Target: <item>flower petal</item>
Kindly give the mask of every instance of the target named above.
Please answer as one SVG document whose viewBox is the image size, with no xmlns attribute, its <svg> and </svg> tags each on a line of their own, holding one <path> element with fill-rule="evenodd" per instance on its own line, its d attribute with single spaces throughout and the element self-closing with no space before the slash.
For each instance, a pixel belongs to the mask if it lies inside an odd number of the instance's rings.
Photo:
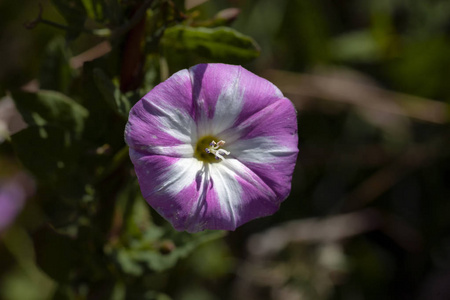
<svg viewBox="0 0 450 300">
<path fill-rule="evenodd" d="M 219 164 L 215 164 L 211 166 L 211 178 L 212 186 L 215 196 L 208 199 L 210 207 L 204 219 L 210 229 L 219 229 L 234 230 L 239 226 L 251 220 L 272 214 L 278 210 L 280 202 L 285 199 L 279 199 L 269 186 L 242 163 L 234 159 L 228 159 Z"/>
<path fill-rule="evenodd" d="M 130 147 L 146 154 L 158 154 L 179 157 L 192 157 L 193 153 L 192 141 L 196 141 L 196 125 L 194 121 L 194 111 L 192 103 L 192 88 L 189 73 L 186 69 L 176 73 L 164 82 L 160 84 L 147 94 L 131 109 L 128 122 L 125 131 L 125 140 Z"/>
<path fill-rule="evenodd" d="M 216 164 L 204 164 L 195 159 L 170 157 L 158 155 L 147 155 L 131 150 L 131 158 L 134 163 L 142 194 L 149 204 L 178 230 L 186 230 L 190 232 L 197 232 L 207 229 L 232 230 L 250 220 L 272 214 L 279 208 L 280 200 L 271 188 L 248 168 L 237 160 L 232 159 Z"/>
<path fill-rule="evenodd" d="M 291 188 L 291 184 L 292 176 L 296 161 L 298 152 L 297 148 L 284 146 L 277 142 L 275 138 L 259 137 L 251 139 L 236 141 L 227 148 L 232 153 L 229 155 L 234 157 L 247 167 L 276 193 L 281 202 L 288 196 Z"/>
<path fill-rule="evenodd" d="M 231 127 L 241 112 L 243 105 L 242 97 L 244 92 L 239 87 L 240 72 L 244 69 L 240 66 L 220 64 L 201 64 L 193 67 L 189 70 L 192 78 L 193 93 L 193 97 L 196 108 L 198 131 L 199 136 L 210 135 L 215 135 Z"/>
<path fill-rule="evenodd" d="M 266 107 L 262 109 L 240 122 L 235 124 L 233 130 L 238 131 L 241 139 L 248 139 L 263 136 L 267 136 L 276 137 L 281 144 L 297 148 L 298 137 L 297 132 L 297 115 L 293 105 L 287 98 L 281 98 L 276 100 Z"/>
<path fill-rule="evenodd" d="M 12 224 L 16 217 L 22 209 L 24 205 L 26 194 L 23 187 L 19 184 L 11 180 L 4 183 L 0 181 L 0 233 L 5 230 L 8 226 Z"/>
<path fill-rule="evenodd" d="M 135 168 L 142 194 L 146 200 L 158 213 L 171 222 L 174 227 L 179 230 L 185 230 L 184 226 L 189 219 L 192 208 L 197 203 L 198 195 L 197 189 L 192 189 L 192 185 L 196 184 L 196 180 L 199 177 L 203 164 L 196 159 L 192 158 L 180 158 L 158 155 L 147 155 L 134 150 L 130 149 L 130 156 Z"/>
<path fill-rule="evenodd" d="M 154 155 L 146 156 L 141 153 L 131 150 L 130 155 L 134 164 L 142 194 L 148 203 L 162 216 L 166 219 L 178 230 L 186 230 L 190 232 L 195 232 L 207 229 L 226 229 L 217 227 L 216 223 L 220 223 L 220 218 L 216 220 L 215 215 L 211 215 L 211 211 L 218 210 L 217 194 L 212 188 L 212 183 L 210 179 L 210 165 L 201 163 L 197 159 L 166 157 L 168 156 Z"/>
<path fill-rule="evenodd" d="M 236 121 L 236 125 L 246 120 L 260 111 L 265 110 L 273 111 L 276 107 L 270 107 L 277 102 L 275 101 L 280 101 L 284 97 L 281 91 L 273 84 L 267 80 L 252 73 L 241 67 L 241 70 L 239 80 L 239 88 L 243 94 L 243 104 L 242 109 Z"/>
<path fill-rule="evenodd" d="M 293 108 L 289 100 L 285 99 L 280 90 L 270 82 L 248 71 L 240 66 L 220 64 L 202 64 L 194 66 L 189 70 L 192 78 L 193 94 L 194 103 L 196 107 L 196 111 L 199 136 L 205 135 L 222 136 L 227 137 L 230 142 L 239 138 L 241 136 L 232 128 L 237 125 L 243 123 L 256 114 L 263 110 L 271 112 L 279 105 L 278 100 L 286 103 Z"/>
<path fill-rule="evenodd" d="M 281 98 L 239 124 L 233 129 L 236 135 L 240 135 L 240 138 L 227 145 L 227 150 L 231 152 L 230 156 L 236 158 L 248 167 L 268 185 L 273 189 L 280 199 L 284 199 L 289 195 L 292 176 L 296 161 L 298 152 L 298 141 L 296 115 L 295 109 L 288 99 Z"/>
<path fill-rule="evenodd" d="M 219 229 L 232 230 L 250 220 L 274 213 L 289 194 L 292 176 L 298 151 L 296 112 L 291 102 L 272 84 L 238 66 L 218 64 L 196 65 L 189 70 L 180 71 L 151 91 L 132 109 L 126 131 L 126 140 L 130 147 L 130 156 L 135 168 L 143 195 L 151 206 L 155 209 L 177 229 L 195 232 L 207 229 Z M 198 139 L 206 136 L 226 140 L 226 149 L 232 153 L 224 159 L 213 163 L 200 161 L 194 158 L 193 151 Z"/>
</svg>

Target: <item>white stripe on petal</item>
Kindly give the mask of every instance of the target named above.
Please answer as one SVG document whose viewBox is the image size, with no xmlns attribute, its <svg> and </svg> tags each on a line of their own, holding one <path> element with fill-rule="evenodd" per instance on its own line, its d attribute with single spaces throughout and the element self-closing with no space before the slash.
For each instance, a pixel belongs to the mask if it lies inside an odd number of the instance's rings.
<svg viewBox="0 0 450 300">
<path fill-rule="evenodd" d="M 190 216 L 186 221 L 185 225 L 187 231 L 192 232 L 196 232 L 204 230 L 207 223 L 203 218 L 201 212 L 204 208 L 208 206 L 207 199 L 208 190 L 211 186 L 210 176 L 210 164 L 204 163 L 203 164 L 200 170 L 196 172 L 196 178 L 195 178 L 197 186 L 197 196 L 196 203 L 191 207 Z"/>
<path fill-rule="evenodd" d="M 196 140 L 196 137 L 192 135 L 195 134 L 196 130 L 195 131 L 196 125 L 194 121 L 189 114 L 169 105 L 157 104 L 153 101 L 144 100 L 148 106 L 149 104 L 154 109 L 160 113 L 157 118 L 160 125 L 159 129 L 163 131 L 178 140 L 187 143 L 191 143 L 192 140 Z"/>
<path fill-rule="evenodd" d="M 242 193 L 242 188 L 241 186 L 235 177 L 233 172 L 228 168 L 221 163 L 211 164 L 210 173 L 210 177 L 213 183 L 213 187 L 217 194 L 219 204 L 223 213 L 229 220 L 229 221 L 235 229 L 238 223 L 237 217 L 237 213 L 239 210 L 239 206 Z"/>
<path fill-rule="evenodd" d="M 198 136 L 211 135 L 217 135 L 232 127 L 241 112 L 244 105 L 244 87 L 240 86 L 241 68 L 235 68 L 236 72 L 235 76 L 230 76 L 231 80 L 225 84 L 221 90 L 219 95 L 215 104 L 213 118 L 209 119 L 205 111 L 201 111 L 201 115 L 198 121 Z M 203 99 L 199 99 L 199 107 L 206 107 Z"/>
<path fill-rule="evenodd" d="M 279 157 L 288 156 L 299 151 L 295 148 L 289 148 L 280 144 L 280 143 L 269 137 L 257 137 L 250 139 L 242 139 L 238 140 L 233 143 L 228 145 L 227 148 L 231 153 L 231 155 L 240 161 L 244 162 L 259 163 L 268 163 L 275 162 Z"/>
<path fill-rule="evenodd" d="M 241 184 L 244 182 L 263 195 L 260 205 L 265 206 L 264 201 L 267 201 L 271 199 L 276 199 L 276 195 L 272 189 L 264 183 L 261 179 L 242 163 L 235 159 L 226 159 L 220 163 L 214 164 L 210 164 L 210 178 L 212 182 L 212 186 L 217 195 L 217 200 L 223 216 L 227 223 L 231 224 L 230 228 L 235 228 L 241 224 L 243 215 L 243 211 L 249 203 L 244 203 L 253 197 L 259 197 L 256 195 L 244 195 L 244 189 Z"/>
<path fill-rule="evenodd" d="M 242 110 L 244 102 L 243 100 L 244 90 L 239 86 L 241 73 L 239 68 L 239 74 L 235 77 L 234 81 L 227 86 L 223 88 L 216 103 L 214 115 L 212 122 L 213 129 L 213 133 L 217 134 L 231 127 L 234 123 Z"/>
<path fill-rule="evenodd" d="M 180 158 L 166 170 L 168 171 L 158 180 L 162 183 L 154 189 L 150 194 L 144 195 L 145 199 L 154 194 L 160 194 L 168 193 L 175 196 L 195 181 L 197 173 L 202 169 L 203 163 L 194 158 Z"/>
<path fill-rule="evenodd" d="M 243 164 L 243 163 L 236 159 L 225 159 L 227 160 L 222 162 L 224 167 L 228 168 L 234 175 L 234 179 L 237 176 L 241 178 L 254 187 L 258 190 L 264 193 L 268 198 L 272 198 L 276 197 L 275 193 L 261 180 L 259 179 L 257 175 L 253 173 L 253 171 Z"/>
<path fill-rule="evenodd" d="M 192 158 L 194 154 L 194 150 L 192 145 L 190 144 L 180 144 L 182 145 L 166 146 L 151 145 L 140 147 L 143 149 L 138 149 L 147 153 L 147 152 L 158 155 L 162 155 L 172 157 L 188 158 Z"/>
</svg>

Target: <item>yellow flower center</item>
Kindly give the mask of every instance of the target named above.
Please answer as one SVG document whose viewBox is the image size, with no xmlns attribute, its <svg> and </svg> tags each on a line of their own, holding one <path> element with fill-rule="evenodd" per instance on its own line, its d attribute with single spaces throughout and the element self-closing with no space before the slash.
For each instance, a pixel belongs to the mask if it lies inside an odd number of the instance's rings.
<svg viewBox="0 0 450 300">
<path fill-rule="evenodd" d="M 220 148 L 225 144 L 225 141 L 216 138 L 212 136 L 206 136 L 199 139 L 195 148 L 194 156 L 199 160 L 205 162 L 212 163 L 219 162 L 225 159 L 224 155 L 229 155 L 230 152 Z"/>
</svg>

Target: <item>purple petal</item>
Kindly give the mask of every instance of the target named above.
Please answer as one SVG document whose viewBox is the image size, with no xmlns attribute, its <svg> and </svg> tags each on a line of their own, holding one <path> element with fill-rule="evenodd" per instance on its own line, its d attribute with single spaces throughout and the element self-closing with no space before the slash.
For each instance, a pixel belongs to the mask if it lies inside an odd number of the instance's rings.
<svg viewBox="0 0 450 300">
<path fill-rule="evenodd" d="M 233 96 L 236 91 L 233 87 L 238 83 L 239 75 L 242 68 L 240 66 L 220 64 L 199 64 L 189 69 L 192 80 L 192 86 L 193 90 L 192 92 L 196 107 L 199 116 L 204 115 L 210 119 L 214 116 L 216 105 L 220 97 L 227 92 L 232 93 L 228 96 Z M 226 114 L 225 110 L 220 112 Z"/>
<path fill-rule="evenodd" d="M 186 230 L 190 232 L 195 232 L 206 229 L 212 229 L 217 227 L 215 224 L 220 221 L 208 215 L 217 208 L 216 193 L 212 190 L 209 178 L 209 166 L 199 162 L 195 159 L 169 157 L 158 155 L 147 156 L 132 150 L 131 149 L 130 155 L 134 164 L 142 194 L 148 203 L 162 216 L 166 219 L 178 230 Z"/>
<path fill-rule="evenodd" d="M 278 98 L 269 96 L 265 98 L 256 91 L 253 94 L 249 92 L 244 99 L 249 103 L 254 103 L 243 110 L 239 119 L 231 130 L 238 134 L 239 138 L 232 143 L 227 144 L 232 156 L 236 158 L 248 167 L 274 190 L 280 199 L 284 200 L 289 194 L 291 187 L 291 181 L 297 157 L 298 151 L 297 117 L 295 109 L 291 102 L 287 99 L 283 97 Z M 258 110 L 257 97 L 261 97 L 261 102 L 265 102 L 266 106 Z M 266 87 L 271 87 L 269 83 Z"/>
<path fill-rule="evenodd" d="M 233 159 L 228 159 L 219 164 L 211 165 L 211 185 L 215 197 L 208 198 L 208 203 L 210 207 L 202 217 L 202 222 L 207 224 L 209 229 L 219 229 L 234 230 L 239 226 L 251 220 L 273 214 L 279 208 L 280 200 L 271 188 L 248 168 L 237 160 Z"/>
<path fill-rule="evenodd" d="M 131 155 L 142 192 L 147 202 L 174 226 L 178 230 L 186 230 L 190 232 L 195 232 L 208 229 L 233 230 L 252 219 L 272 214 L 278 209 L 280 202 L 277 196 L 268 185 L 245 166 L 236 160 L 227 160 L 222 163 L 212 164 L 203 164 L 194 159 L 168 157 L 157 155 L 147 156 L 132 150 Z"/>
<path fill-rule="evenodd" d="M 183 70 L 174 74 L 167 80 L 154 88 L 131 109 L 128 122 L 125 131 L 125 140 L 130 147 L 144 153 L 151 154 L 159 154 L 180 157 L 192 157 L 193 150 L 191 141 L 195 138 L 195 133 L 194 112 L 192 102 L 192 88 L 189 74 L 187 70 Z"/>
<path fill-rule="evenodd" d="M 240 132 L 240 139 L 248 139 L 263 136 L 277 137 L 280 142 L 284 144 L 288 144 L 297 149 L 297 117 L 295 109 L 292 103 L 287 98 L 278 98 L 268 106 L 249 116 L 244 121 L 236 123 L 233 129 Z"/>
<path fill-rule="evenodd" d="M 13 181 L 8 181 L 0 186 L 0 233 L 13 223 L 16 217 L 22 209 L 25 201 L 26 195 L 25 191 L 21 185 Z"/>
<path fill-rule="evenodd" d="M 130 149 L 130 156 L 135 168 L 142 194 L 146 200 L 161 216 L 170 221 L 177 230 L 184 230 L 185 225 L 191 217 L 191 211 L 193 206 L 197 205 L 199 194 L 196 188 L 197 185 L 196 180 L 200 173 L 203 164 L 196 159 L 192 158 L 180 158 L 158 155 L 146 155 Z"/>
<path fill-rule="evenodd" d="M 284 141 L 280 142 L 276 137 L 261 137 L 245 140 L 239 140 L 230 145 L 228 149 L 234 157 L 251 170 L 257 176 L 269 186 L 276 194 L 280 202 L 288 197 L 291 187 L 291 181 L 298 153 L 297 144 L 297 137 L 288 141 Z"/>
<path fill-rule="evenodd" d="M 291 110 L 293 107 L 289 100 L 285 99 L 279 89 L 267 80 L 256 75 L 239 66 L 234 65 L 216 64 L 202 64 L 192 67 L 190 70 L 193 86 L 193 97 L 196 108 L 198 131 L 200 135 L 219 135 L 228 129 L 235 130 L 236 125 L 240 124 L 246 121 L 251 117 L 258 113 L 262 116 L 277 109 L 280 104 L 278 101 L 284 102 L 284 106 L 289 105 Z M 230 133 L 226 132 L 224 134 L 230 141 L 240 137 L 230 137 Z"/>
<path fill-rule="evenodd" d="M 192 78 L 194 104 L 196 107 L 196 112 L 199 135 L 215 135 L 231 127 L 237 118 L 242 109 L 243 103 L 242 99 L 243 95 L 243 91 L 239 87 L 240 72 L 244 69 L 239 66 L 220 64 L 201 64 L 195 66 L 190 69 L 190 73 Z"/>
<path fill-rule="evenodd" d="M 239 83 L 239 87 L 243 92 L 243 99 L 244 105 L 235 124 L 239 124 L 245 121 L 259 112 L 264 110 L 272 112 L 277 109 L 277 101 L 283 100 L 284 96 L 277 87 L 267 80 L 254 74 L 243 68 L 241 68 Z M 292 109 L 293 107 L 289 100 L 285 99 L 288 103 Z"/>
<path fill-rule="evenodd" d="M 142 193 L 150 205 L 155 209 L 177 229 L 193 232 L 209 229 L 233 230 L 247 221 L 274 213 L 290 191 L 292 175 L 298 152 L 298 144 L 296 113 L 292 104 L 274 85 L 238 66 L 218 64 L 196 65 L 189 70 L 180 71 L 146 95 L 130 112 L 130 119 L 126 129 L 126 140 L 130 147 L 130 157 L 135 167 Z M 232 152 L 226 158 L 215 163 L 202 162 L 194 158 L 193 150 L 198 139 L 208 135 L 227 141 L 222 150 Z"/>
</svg>

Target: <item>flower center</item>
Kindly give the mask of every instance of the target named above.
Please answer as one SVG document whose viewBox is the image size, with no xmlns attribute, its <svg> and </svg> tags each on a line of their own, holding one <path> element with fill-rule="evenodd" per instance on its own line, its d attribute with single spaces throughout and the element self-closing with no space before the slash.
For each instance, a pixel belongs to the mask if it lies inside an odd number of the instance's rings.
<svg viewBox="0 0 450 300">
<path fill-rule="evenodd" d="M 223 155 L 229 155 L 230 152 L 220 148 L 226 143 L 222 139 L 216 142 L 214 141 L 219 139 L 212 136 L 206 136 L 198 140 L 195 150 L 194 156 L 198 159 L 205 162 L 211 163 L 218 162 L 225 159 Z"/>
</svg>

